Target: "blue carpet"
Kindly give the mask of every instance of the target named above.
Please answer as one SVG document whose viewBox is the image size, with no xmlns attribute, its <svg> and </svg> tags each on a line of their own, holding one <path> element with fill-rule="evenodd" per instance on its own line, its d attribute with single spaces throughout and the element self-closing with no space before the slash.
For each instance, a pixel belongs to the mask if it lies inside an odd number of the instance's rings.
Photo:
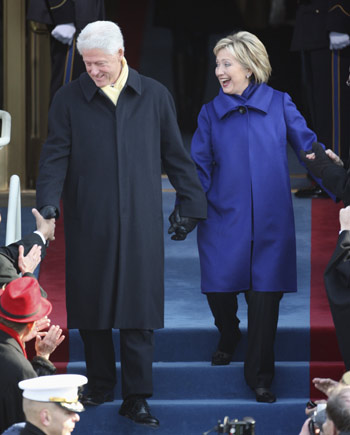
<svg viewBox="0 0 350 435">
<path fill-rule="evenodd" d="M 162 422 L 157 434 L 180 434 L 193 435 L 203 433 L 216 425 L 218 420 L 227 416 L 231 419 L 252 416 L 256 421 L 255 434 L 260 435 L 269 435 L 273 434 L 294 435 L 299 432 L 305 418 L 304 407 L 309 398 L 309 372 L 310 344 L 309 335 L 310 303 L 309 299 L 310 279 L 310 200 L 293 198 L 297 233 L 299 293 L 285 295 L 281 303 L 279 326 L 276 341 L 276 374 L 272 389 L 277 393 L 278 401 L 274 404 L 258 404 L 243 378 L 243 361 L 246 344 L 247 317 L 244 296 L 239 296 L 239 315 L 243 337 L 239 344 L 232 363 L 228 366 L 214 368 L 210 364 L 210 357 L 216 346 L 218 335 L 205 296 L 200 293 L 200 273 L 195 231 L 183 242 L 172 242 L 167 232 L 169 215 L 173 208 L 175 195 L 166 177 L 163 181 L 164 233 L 165 243 L 165 329 L 156 331 L 156 342 L 154 372 L 154 396 L 149 401 L 152 411 Z M 140 427 L 119 416 L 117 411 L 121 402 L 120 385 L 115 390 L 115 401 L 95 409 L 88 408 L 74 432 L 84 434 L 93 423 L 93 434 L 107 434 L 111 433 L 130 434 L 152 433 L 151 429 Z M 70 359 L 68 373 L 85 373 L 85 367 L 82 361 L 83 350 L 78 331 L 70 331 Z M 114 335 L 117 358 L 119 358 L 119 334 L 116 330 Z M 118 376 L 120 381 L 120 367 L 117 363 Z"/>
<path fill-rule="evenodd" d="M 274 404 L 258 404 L 243 378 L 243 361 L 246 344 L 246 305 L 243 295 L 239 295 L 239 307 L 238 314 L 243 335 L 232 362 L 229 366 L 215 367 L 210 366 L 210 357 L 216 346 L 218 335 L 205 297 L 200 293 L 200 273 L 195 231 L 183 242 L 172 242 L 167 232 L 169 215 L 173 208 L 175 193 L 165 177 L 163 183 L 164 230 L 165 242 L 165 329 L 156 331 L 156 342 L 154 372 L 154 395 L 149 401 L 152 412 L 162 421 L 157 433 L 163 435 L 183 434 L 190 435 L 200 434 L 212 428 L 225 417 L 241 419 L 246 416 L 252 416 L 256 421 L 255 434 L 260 435 L 294 435 L 299 432 L 305 418 L 304 407 L 309 397 L 309 374 L 310 342 L 309 338 L 310 239 L 310 200 L 293 198 L 297 233 L 299 293 L 285 295 L 281 303 L 279 325 L 276 341 L 276 374 L 272 389 L 277 393 L 278 401 Z M 79 434 L 147 434 L 155 431 L 137 425 L 118 415 L 118 409 L 121 402 L 120 384 L 115 390 L 115 401 L 96 408 L 89 408 L 83 413 L 74 433 Z M 72 329 L 69 336 L 70 359 L 68 373 L 85 373 L 82 342 L 77 331 Z M 22 208 L 23 234 L 33 230 L 35 223 L 30 208 Z M 119 332 L 115 331 L 114 335 L 117 357 L 119 361 Z M 1 208 L 3 222 L 0 228 L 6 229 L 6 208 Z M 120 379 L 120 366 L 117 362 L 118 381 Z M 3 244 L 5 236 L 3 231 L 0 235 Z"/>
</svg>

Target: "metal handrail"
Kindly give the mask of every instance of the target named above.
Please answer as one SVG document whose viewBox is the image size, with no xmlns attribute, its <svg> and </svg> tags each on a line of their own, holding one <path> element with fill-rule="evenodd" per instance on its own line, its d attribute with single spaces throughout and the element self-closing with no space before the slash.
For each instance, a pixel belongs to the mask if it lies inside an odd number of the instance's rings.
<svg viewBox="0 0 350 435">
<path fill-rule="evenodd" d="M 6 145 L 10 142 L 11 134 L 11 116 L 7 111 L 1 110 L 0 111 L 0 118 L 2 122 L 1 129 L 0 145 L 0 149 L 2 149 L 2 147 Z"/>
<path fill-rule="evenodd" d="M 6 246 L 17 241 L 21 239 L 21 200 L 20 179 L 18 175 L 12 175 L 10 179 L 9 191 L 8 208 L 7 215 L 6 234 L 6 238 L 5 242 Z"/>
</svg>

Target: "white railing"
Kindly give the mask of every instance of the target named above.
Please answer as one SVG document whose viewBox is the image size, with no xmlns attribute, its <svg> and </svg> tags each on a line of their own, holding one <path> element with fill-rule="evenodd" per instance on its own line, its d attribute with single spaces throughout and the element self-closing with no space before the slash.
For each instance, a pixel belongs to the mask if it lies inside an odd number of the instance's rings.
<svg viewBox="0 0 350 435">
<path fill-rule="evenodd" d="M 10 179 L 9 193 L 8 206 L 7 216 L 6 233 L 6 240 L 5 242 L 6 246 L 12 243 L 21 239 L 21 199 L 20 180 L 18 175 L 12 175 Z"/>
<path fill-rule="evenodd" d="M 7 145 L 10 141 L 11 135 L 11 117 L 9 113 L 3 110 L 0 110 L 0 118 L 2 122 L 1 128 L 0 145 L 0 150 L 3 146 Z"/>
<path fill-rule="evenodd" d="M 8 205 L 7 216 L 6 233 L 5 244 L 8 245 L 21 239 L 21 200 L 20 179 L 18 175 L 12 175 L 10 179 Z M 11 115 L 6 111 L 0 110 L 1 127 L 0 146 L 0 151 L 5 146 L 9 144 L 11 136 Z"/>
</svg>

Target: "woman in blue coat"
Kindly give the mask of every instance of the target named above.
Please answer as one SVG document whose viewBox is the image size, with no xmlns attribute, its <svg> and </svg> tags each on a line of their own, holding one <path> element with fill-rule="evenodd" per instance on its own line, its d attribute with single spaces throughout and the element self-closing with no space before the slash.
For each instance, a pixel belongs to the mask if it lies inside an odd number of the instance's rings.
<svg viewBox="0 0 350 435">
<path fill-rule="evenodd" d="M 310 130 L 288 94 L 273 89 L 266 84 L 271 73 L 271 67 L 265 47 L 255 35 L 242 31 L 222 39 L 215 45 L 216 67 L 215 72 L 221 86 L 219 94 L 210 102 L 202 107 L 198 119 L 198 126 L 192 141 L 191 150 L 208 202 L 208 218 L 198 225 L 198 244 L 201 268 L 201 290 L 206 295 L 218 329 L 221 334 L 217 350 L 212 357 L 212 365 L 229 364 L 240 336 L 239 323 L 237 316 L 237 294 L 244 291 L 248 306 L 248 344 L 244 366 L 245 381 L 254 391 L 258 402 L 273 402 L 277 399 L 270 389 L 274 373 L 274 343 L 278 320 L 279 304 L 284 292 L 293 292 L 297 291 L 295 232 L 287 154 L 288 142 L 299 157 L 300 150 L 309 151 L 316 140 L 316 134 Z"/>
</svg>

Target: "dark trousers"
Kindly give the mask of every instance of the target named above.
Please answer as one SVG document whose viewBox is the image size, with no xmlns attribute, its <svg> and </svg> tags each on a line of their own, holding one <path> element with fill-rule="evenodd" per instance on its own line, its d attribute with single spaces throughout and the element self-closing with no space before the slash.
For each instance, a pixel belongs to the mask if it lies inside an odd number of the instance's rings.
<svg viewBox="0 0 350 435">
<path fill-rule="evenodd" d="M 154 335 L 152 330 L 120 329 L 120 349 L 122 388 L 122 399 L 132 396 L 149 397 L 153 394 L 152 367 L 154 350 Z M 98 392 L 107 392 L 113 390 L 117 382 L 116 371 L 114 345 L 112 334 L 112 329 L 106 330 L 79 330 L 81 336 L 84 344 L 86 367 L 89 389 Z"/>
<path fill-rule="evenodd" d="M 215 325 L 218 329 L 220 333 L 220 337 L 217 349 L 228 354 L 233 354 L 238 342 L 241 337 L 241 333 L 239 329 L 239 325 L 240 321 L 237 316 L 238 303 L 237 302 L 237 293 L 208 293 L 206 294 L 209 306 L 214 317 Z"/>
<path fill-rule="evenodd" d="M 346 371 L 350 371 L 350 337 L 349 333 L 350 327 L 350 304 L 345 302 L 342 304 L 337 304 L 333 303 L 331 299 L 328 298 L 336 333 L 338 345 L 340 350 L 345 367 Z M 345 289 L 348 291 L 348 288 Z"/>
<path fill-rule="evenodd" d="M 275 367 L 274 346 L 279 314 L 279 305 L 283 295 L 283 292 L 261 292 L 249 290 L 244 294 L 248 305 L 248 343 L 245 357 L 244 368 L 244 374 L 246 382 L 251 388 L 264 387 L 269 388 L 273 380 Z"/>
<path fill-rule="evenodd" d="M 274 375 L 274 345 L 277 327 L 279 311 L 279 304 L 283 294 L 282 292 L 268 292 L 246 291 L 245 296 L 248 307 L 248 341 L 244 365 L 244 374 L 246 382 L 251 388 L 264 387 L 269 388 L 272 382 Z M 239 319 L 237 317 L 237 293 L 218 293 L 207 293 L 208 302 L 215 320 L 215 324 L 221 334 L 218 349 L 230 353 L 230 349 L 234 349 L 237 343 Z"/>
</svg>

